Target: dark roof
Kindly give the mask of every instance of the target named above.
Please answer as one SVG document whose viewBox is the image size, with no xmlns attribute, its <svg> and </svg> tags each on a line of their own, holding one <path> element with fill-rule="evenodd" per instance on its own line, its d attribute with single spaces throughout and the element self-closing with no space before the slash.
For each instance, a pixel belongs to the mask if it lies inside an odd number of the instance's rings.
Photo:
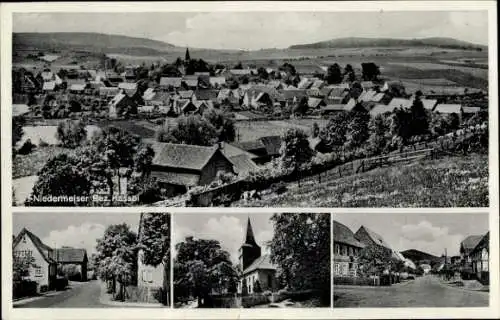
<svg viewBox="0 0 500 320">
<path fill-rule="evenodd" d="M 267 93 L 270 97 L 271 99 L 275 100 L 279 100 L 282 96 L 279 92 L 278 90 L 271 86 L 261 85 L 255 85 L 250 88 L 246 91 L 249 96 L 255 95 L 253 96 L 258 96 L 258 94 L 263 93 Z"/>
<path fill-rule="evenodd" d="M 256 150 L 261 149 L 265 149 L 265 144 L 264 146 L 263 142 L 259 139 L 255 140 L 245 141 L 242 142 L 234 143 L 235 146 L 246 151 Z"/>
<path fill-rule="evenodd" d="M 218 150 L 216 146 L 210 147 L 181 144 L 164 143 L 156 142 L 151 145 L 155 153 L 152 163 L 153 165 L 177 168 L 180 168 L 196 170 L 200 170 L 205 166 Z"/>
<path fill-rule="evenodd" d="M 483 237 L 483 235 L 471 235 L 466 238 L 461 242 L 461 246 L 465 249 L 469 249 L 470 250 L 474 249 L 481 240 Z"/>
<path fill-rule="evenodd" d="M 255 261 L 243 271 L 243 274 L 247 274 L 255 270 L 275 270 L 277 269 L 275 265 L 271 263 L 270 256 L 268 255 L 263 255 L 255 260 Z"/>
<path fill-rule="evenodd" d="M 19 243 L 23 237 L 25 235 L 29 237 L 44 259 L 45 260 L 50 263 L 54 262 L 54 261 L 51 256 L 53 253 L 53 249 L 47 245 L 42 242 L 39 237 L 36 236 L 36 235 L 29 231 L 25 228 L 23 228 L 19 234 L 16 237 L 13 242 L 13 248 L 15 248 Z"/>
<path fill-rule="evenodd" d="M 179 87 L 181 86 L 182 78 L 178 77 L 162 77 L 161 76 L 159 85 L 162 86 L 168 86 Z"/>
<path fill-rule="evenodd" d="M 259 167 L 252 160 L 247 154 L 242 154 L 228 158 L 233 163 L 235 170 L 237 174 L 246 174 L 250 172 L 253 172 L 259 169 Z"/>
<path fill-rule="evenodd" d="M 195 91 L 194 95 L 195 95 L 197 100 L 217 100 L 218 90 L 204 89 L 206 90 L 199 90 Z"/>
<path fill-rule="evenodd" d="M 284 89 L 286 90 L 282 90 L 282 94 L 285 100 L 292 100 L 295 96 L 297 99 L 301 99 L 303 97 L 307 96 L 307 92 L 306 90 L 296 89 Z"/>
<path fill-rule="evenodd" d="M 473 252 L 482 250 L 484 248 L 489 248 L 489 231 L 483 236 L 482 236 L 480 240 L 476 246 L 474 247 Z"/>
<path fill-rule="evenodd" d="M 337 242 L 342 243 L 356 247 L 362 248 L 366 246 L 354 237 L 354 233 L 346 226 L 334 220 L 333 223 L 333 232 L 334 242 Z"/>
<path fill-rule="evenodd" d="M 364 226 L 361 226 L 356 233 L 356 234 L 362 230 L 364 229 L 364 230 L 371 239 L 372 239 L 374 243 L 379 245 L 390 249 L 391 248 L 389 244 L 385 242 L 385 241 L 380 235 L 368 228 Z"/>
<path fill-rule="evenodd" d="M 85 262 L 85 258 L 87 254 L 86 250 L 85 249 L 75 248 L 60 248 L 56 249 L 56 261 L 58 262 L 69 263 L 81 263 Z"/>
</svg>

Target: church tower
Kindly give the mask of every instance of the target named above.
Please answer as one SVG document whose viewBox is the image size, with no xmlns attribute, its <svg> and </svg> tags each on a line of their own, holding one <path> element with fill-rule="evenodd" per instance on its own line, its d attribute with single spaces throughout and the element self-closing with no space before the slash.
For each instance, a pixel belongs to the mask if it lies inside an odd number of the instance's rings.
<svg viewBox="0 0 500 320">
<path fill-rule="evenodd" d="M 261 248 L 256 243 L 251 223 L 248 217 L 247 225 L 244 242 L 239 250 L 239 260 L 240 266 L 242 271 L 252 264 L 255 260 L 261 256 Z"/>
<path fill-rule="evenodd" d="M 190 55 L 189 50 L 190 49 L 186 48 L 185 59 L 186 63 L 188 61 L 190 61 Z"/>
</svg>

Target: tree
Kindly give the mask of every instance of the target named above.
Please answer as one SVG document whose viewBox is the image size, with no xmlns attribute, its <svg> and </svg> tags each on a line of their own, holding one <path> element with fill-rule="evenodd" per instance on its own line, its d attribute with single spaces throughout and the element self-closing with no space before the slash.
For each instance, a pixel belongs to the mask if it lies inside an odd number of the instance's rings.
<svg viewBox="0 0 500 320">
<path fill-rule="evenodd" d="M 57 128 L 56 137 L 60 142 L 61 145 L 66 148 L 71 148 L 73 149 L 81 145 L 82 141 L 84 141 L 87 137 L 87 131 L 85 125 L 82 121 L 78 121 L 66 120 L 67 121 L 60 122 Z"/>
<path fill-rule="evenodd" d="M 33 256 L 23 256 L 13 255 L 13 261 L 12 259 L 13 266 L 13 270 L 12 277 L 13 281 L 22 281 L 23 279 L 24 278 L 29 276 L 29 270 L 35 260 L 34 260 Z"/>
<path fill-rule="evenodd" d="M 262 67 L 258 68 L 257 72 L 260 78 L 260 79 L 267 80 L 269 79 L 269 75 L 266 69 Z"/>
<path fill-rule="evenodd" d="M 368 62 L 370 63 L 363 63 L 361 64 L 362 68 L 362 76 L 363 80 L 368 81 L 374 81 L 378 80 L 378 77 L 380 74 L 379 66 L 372 62 Z"/>
<path fill-rule="evenodd" d="M 149 173 L 154 153 L 150 146 L 142 143 L 140 136 L 131 134 L 122 129 L 110 126 L 96 133 L 92 138 L 88 147 L 82 149 L 81 154 L 85 160 L 86 165 L 89 167 L 88 171 L 91 175 L 91 179 L 95 188 L 105 189 L 109 191 L 111 201 L 113 198 L 115 184 L 114 179 L 118 174 L 118 170 L 122 168 L 131 170 L 134 169 L 145 176 Z"/>
<path fill-rule="evenodd" d="M 459 129 L 460 125 L 460 120 L 459 116 L 455 113 L 452 113 L 447 115 L 446 120 L 448 126 L 448 130 L 450 131 L 454 131 Z"/>
<path fill-rule="evenodd" d="M 320 131 L 320 136 L 327 146 L 330 148 L 341 146 L 343 146 L 346 140 L 346 135 L 350 118 L 349 113 L 341 112 L 343 113 L 337 113 L 332 116 L 325 127 Z"/>
<path fill-rule="evenodd" d="M 355 72 L 351 64 L 347 64 L 345 67 L 344 71 L 344 75 L 348 75 L 348 81 L 350 82 L 354 82 L 356 80 L 355 77 Z"/>
<path fill-rule="evenodd" d="M 218 140 L 218 133 L 216 128 L 205 118 L 199 115 L 190 115 L 188 116 L 183 116 L 179 117 L 176 125 L 172 129 L 165 126 L 161 129 L 160 129 L 156 136 L 159 142 L 168 142 L 173 143 L 206 146 L 213 146 Z"/>
<path fill-rule="evenodd" d="M 309 108 L 308 102 L 308 98 L 305 96 L 300 99 L 300 100 L 295 106 L 293 110 L 293 113 L 297 115 L 301 115 L 302 116 L 306 114 Z"/>
<path fill-rule="evenodd" d="M 119 298 L 125 300 L 125 287 L 135 281 L 137 269 L 137 236 L 126 223 L 120 224 L 111 225 L 107 227 L 102 238 L 97 239 L 96 252 L 97 250 L 96 262 L 98 265 L 98 272 L 101 278 L 107 281 L 112 281 L 113 285 L 113 293 L 116 292 L 115 283 L 120 283 L 120 289 Z"/>
<path fill-rule="evenodd" d="M 411 107 L 411 135 L 420 135 L 427 134 L 429 130 L 429 123 L 427 114 L 423 104 L 421 100 L 421 93 L 422 92 L 418 91 Z"/>
<path fill-rule="evenodd" d="M 142 217 L 141 233 L 139 235 L 138 249 L 142 249 L 143 253 L 142 262 L 147 265 L 156 266 L 163 262 L 164 264 L 170 263 L 170 215 L 167 213 L 144 213 Z"/>
<path fill-rule="evenodd" d="M 411 113 L 401 108 L 396 108 L 393 113 L 391 117 L 390 131 L 392 136 L 396 136 L 401 138 L 403 144 L 406 144 L 408 140 L 411 135 Z"/>
<path fill-rule="evenodd" d="M 316 122 L 314 122 L 312 128 L 312 137 L 314 138 L 318 137 L 320 133 L 320 129 L 318 123 Z"/>
<path fill-rule="evenodd" d="M 12 147 L 15 147 L 20 140 L 21 140 L 24 133 L 23 128 L 26 122 L 25 118 L 23 116 L 19 115 L 20 116 L 13 116 L 12 119 Z"/>
<path fill-rule="evenodd" d="M 379 154 L 384 151 L 387 144 L 387 137 L 389 130 L 388 124 L 384 115 L 379 114 L 375 117 L 370 119 L 368 127 L 369 131 L 368 146 L 369 151 L 374 154 Z"/>
<path fill-rule="evenodd" d="M 191 60 L 189 50 L 190 49 L 186 48 L 185 57 L 185 61 L 189 61 Z"/>
<path fill-rule="evenodd" d="M 327 68 L 327 75 L 326 79 L 329 85 L 330 84 L 337 84 L 342 82 L 342 72 L 340 66 L 336 63 Z"/>
<path fill-rule="evenodd" d="M 274 233 L 273 237 L 270 243 L 270 260 L 278 266 L 278 277 L 282 278 L 288 288 L 294 290 L 318 289 L 323 292 L 324 300 L 329 301 L 330 297 L 330 218 L 328 214 L 306 213 L 276 213 L 270 218 L 273 223 Z"/>
<path fill-rule="evenodd" d="M 236 134 L 235 121 L 226 114 L 219 110 L 211 108 L 204 112 L 203 116 L 210 124 L 216 128 L 218 136 L 218 142 L 225 141 L 231 142 L 234 141 Z"/>
<path fill-rule="evenodd" d="M 239 70 L 243 69 L 242 63 L 240 62 L 238 62 L 233 68 L 233 69 L 237 69 Z"/>
<path fill-rule="evenodd" d="M 295 76 L 297 73 L 295 67 L 291 64 L 287 62 L 285 62 L 280 68 L 279 66 L 279 70 L 286 72 L 288 75 Z"/>
<path fill-rule="evenodd" d="M 175 272 L 176 276 L 174 286 L 174 292 L 180 292 L 181 295 L 175 295 L 178 297 L 186 296 L 190 293 L 198 299 L 199 307 L 202 303 L 212 289 L 220 292 L 223 288 L 230 289 L 234 289 L 234 283 L 237 279 L 237 273 L 231 262 L 229 253 L 221 248 L 220 243 L 216 240 L 194 239 L 193 237 L 189 237 L 176 245 L 177 255 L 175 262 Z"/>
<path fill-rule="evenodd" d="M 370 118 L 369 114 L 364 111 L 355 111 L 351 113 L 349 124 L 346 133 L 346 139 L 345 144 L 347 148 L 352 149 L 361 147 L 364 142 L 368 139 L 369 135 L 368 129 L 368 125 Z"/>
<path fill-rule="evenodd" d="M 84 205 L 88 203 L 84 202 L 74 202 L 64 198 L 57 202 L 42 198 L 44 196 L 59 197 L 74 196 L 89 197 L 91 189 L 91 182 L 87 171 L 82 164 L 82 159 L 64 154 L 60 154 L 50 159 L 38 173 L 38 179 L 35 184 L 30 199 L 24 204 L 27 206 L 67 206 Z"/>
<path fill-rule="evenodd" d="M 280 150 L 281 160 L 284 167 L 289 168 L 294 168 L 295 171 L 299 170 L 301 166 L 309 162 L 313 155 L 313 151 L 310 147 L 307 134 L 303 130 L 295 128 L 289 128 L 283 137 L 282 141 L 282 145 Z"/>
<path fill-rule="evenodd" d="M 358 257 L 358 262 L 360 266 L 360 273 L 365 276 L 374 275 L 381 275 L 385 270 L 389 270 L 392 260 L 392 254 L 391 250 L 381 246 L 377 245 L 369 245 L 362 249 Z"/>
</svg>

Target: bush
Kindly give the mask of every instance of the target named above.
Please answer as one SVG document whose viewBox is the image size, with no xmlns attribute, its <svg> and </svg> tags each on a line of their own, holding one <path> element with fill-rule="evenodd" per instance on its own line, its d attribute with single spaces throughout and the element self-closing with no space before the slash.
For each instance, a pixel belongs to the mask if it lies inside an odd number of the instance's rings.
<svg viewBox="0 0 500 320">
<path fill-rule="evenodd" d="M 18 151 L 19 154 L 26 155 L 31 153 L 36 147 L 37 146 L 33 144 L 30 139 L 27 139 L 22 146 Z"/>
<path fill-rule="evenodd" d="M 334 285 L 349 285 L 368 286 L 376 286 L 376 282 L 374 279 L 362 277 L 335 277 L 334 280 Z"/>
<path fill-rule="evenodd" d="M 46 292 L 48 291 L 48 286 L 46 285 L 42 285 L 40 288 L 40 292 L 43 292 L 41 293 Z"/>
<path fill-rule="evenodd" d="M 30 296 L 35 296 L 37 293 L 37 283 L 33 281 L 28 281 L 24 280 L 22 281 L 14 281 L 13 284 L 13 298 L 18 298 Z"/>
<path fill-rule="evenodd" d="M 68 285 L 68 279 L 67 279 L 63 277 L 58 277 L 55 282 L 55 288 L 57 291 L 62 290 L 64 290 Z"/>
</svg>

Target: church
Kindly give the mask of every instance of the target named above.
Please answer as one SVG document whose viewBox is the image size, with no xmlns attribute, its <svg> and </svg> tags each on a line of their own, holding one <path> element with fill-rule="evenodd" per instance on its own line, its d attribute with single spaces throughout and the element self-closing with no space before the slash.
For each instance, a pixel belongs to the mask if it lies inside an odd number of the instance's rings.
<svg viewBox="0 0 500 320">
<path fill-rule="evenodd" d="M 257 243 L 255 238 L 250 220 L 250 218 L 248 218 L 244 242 L 239 250 L 239 259 L 240 269 L 242 272 L 240 280 L 238 284 L 238 293 L 244 295 L 267 291 L 276 291 L 277 289 L 276 273 L 277 267 L 272 263 L 268 254 L 262 255 L 261 252 L 261 248 Z"/>
</svg>

